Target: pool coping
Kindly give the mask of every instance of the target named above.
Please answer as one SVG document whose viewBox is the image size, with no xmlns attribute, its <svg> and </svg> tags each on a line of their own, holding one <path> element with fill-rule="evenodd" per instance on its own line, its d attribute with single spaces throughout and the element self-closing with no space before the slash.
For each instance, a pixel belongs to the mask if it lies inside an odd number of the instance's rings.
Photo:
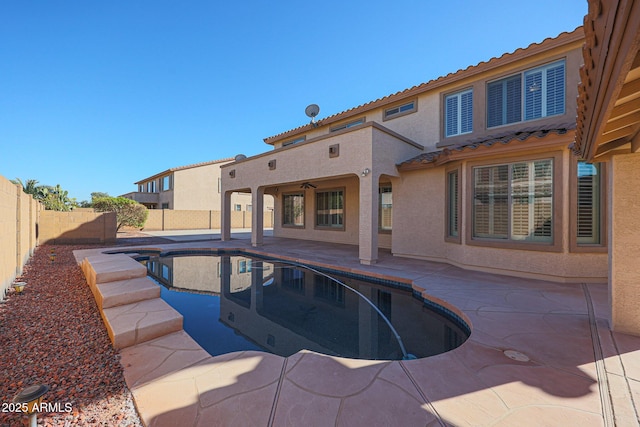
<svg viewBox="0 0 640 427">
<path fill-rule="evenodd" d="M 303 241 L 295 257 L 279 251 L 276 245 L 257 249 L 234 241 L 153 245 L 143 249 L 211 249 L 236 250 L 258 256 L 266 255 L 369 276 L 372 270 L 379 278 L 410 283 L 414 290 L 460 313 L 473 330 L 471 337 L 460 347 L 444 354 L 411 361 L 366 361 L 340 358 L 303 351 L 287 358 L 260 352 L 243 352 L 211 357 L 183 332 L 177 332 L 120 350 L 126 377 L 144 425 L 163 426 L 179 421 L 183 425 L 205 425 L 209 422 L 272 425 L 299 425 L 304 419 L 306 424 L 378 425 L 390 416 L 410 424 L 466 425 L 527 424 L 568 417 L 583 425 L 604 425 L 608 409 L 601 402 L 601 392 L 611 380 L 597 368 L 606 357 L 608 365 L 615 367 L 622 359 L 603 324 L 607 297 L 605 285 L 579 284 L 571 285 L 468 272 L 452 266 L 413 260 L 400 260 L 419 274 L 398 274 L 387 266 L 358 266 L 357 259 L 345 265 L 343 256 L 331 264 L 312 260 Z M 632 417 L 634 408 L 628 392 L 614 402 L 618 417 Z M 592 335 L 593 327 L 604 355 L 601 361 L 584 356 L 596 346 Z M 585 299 L 593 302 L 595 309 L 589 312 Z M 554 345 L 564 347 L 564 351 L 554 351 Z M 247 404 L 252 410 L 237 410 Z M 520 300 L 530 297 L 533 305 Z M 100 252 L 123 248 L 101 248 Z M 173 400 L 162 396 L 173 395 Z"/>
</svg>

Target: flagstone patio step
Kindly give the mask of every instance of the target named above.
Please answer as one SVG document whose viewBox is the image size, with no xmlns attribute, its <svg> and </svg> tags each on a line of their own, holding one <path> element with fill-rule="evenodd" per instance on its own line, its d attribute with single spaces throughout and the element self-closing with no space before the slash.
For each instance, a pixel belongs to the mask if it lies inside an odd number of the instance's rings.
<svg viewBox="0 0 640 427">
<path fill-rule="evenodd" d="M 97 284 L 129 279 L 140 277 L 146 277 L 147 273 L 147 268 L 129 256 L 122 254 L 102 254 L 86 257 L 83 261 L 81 267 L 84 273 L 88 283 L 93 288 Z"/>
<path fill-rule="evenodd" d="M 106 308 L 101 311 L 102 317 L 114 347 L 119 349 L 142 343 L 164 335 L 182 330 L 184 317 L 159 297 L 129 304 Z"/>
<path fill-rule="evenodd" d="M 161 287 L 146 277 L 142 278 L 136 278 L 105 283 L 98 284 L 91 288 L 98 306 L 101 310 L 104 309 L 137 302 L 160 297 Z"/>
</svg>

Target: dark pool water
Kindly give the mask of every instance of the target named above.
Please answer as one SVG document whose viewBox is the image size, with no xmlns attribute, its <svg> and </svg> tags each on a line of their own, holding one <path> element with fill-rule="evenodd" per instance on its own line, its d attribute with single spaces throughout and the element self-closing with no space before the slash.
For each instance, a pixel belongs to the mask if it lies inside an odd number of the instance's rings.
<svg viewBox="0 0 640 427">
<path fill-rule="evenodd" d="M 150 276 L 161 284 L 161 297 L 184 316 L 184 329 L 202 347 L 213 356 L 236 351 L 253 350 L 265 351 L 287 357 L 303 349 L 350 358 L 396 360 L 414 356 L 420 358 L 446 352 L 462 344 L 469 334 L 468 327 L 460 320 L 416 296 L 400 284 L 382 284 L 326 273 L 319 274 L 306 268 L 272 260 L 267 261 L 239 255 L 189 255 L 152 256 L 141 260 L 147 267 Z"/>
</svg>

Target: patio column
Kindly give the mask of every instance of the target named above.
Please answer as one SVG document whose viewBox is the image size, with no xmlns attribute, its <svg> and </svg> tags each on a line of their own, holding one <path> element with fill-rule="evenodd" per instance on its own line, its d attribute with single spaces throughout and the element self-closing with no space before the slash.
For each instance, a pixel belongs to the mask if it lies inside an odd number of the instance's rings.
<svg viewBox="0 0 640 427">
<path fill-rule="evenodd" d="M 640 335 L 640 311 L 638 303 L 638 295 L 640 295 L 640 270 L 637 266 L 640 255 L 640 202 L 640 153 L 612 155 L 609 168 L 609 191 L 610 199 L 608 217 L 609 271 L 609 292 L 611 307 L 610 327 L 615 331 L 636 335 Z"/>
<path fill-rule="evenodd" d="M 231 196 L 232 192 L 224 192 L 221 202 L 221 241 L 227 241 L 231 240 Z"/>
<path fill-rule="evenodd" d="M 377 263 L 378 253 L 378 182 L 379 176 L 373 173 L 369 173 L 364 176 L 360 176 L 359 195 L 359 256 L 361 264 L 370 265 Z"/>
<path fill-rule="evenodd" d="M 261 246 L 263 242 L 264 202 L 264 188 L 261 187 L 252 189 L 252 219 L 251 242 L 253 247 Z"/>
<path fill-rule="evenodd" d="M 263 282 L 264 281 L 263 274 L 263 261 L 258 261 L 252 260 L 247 262 L 251 267 L 251 300 L 252 302 L 251 307 L 251 311 L 256 312 L 263 309 Z"/>
</svg>

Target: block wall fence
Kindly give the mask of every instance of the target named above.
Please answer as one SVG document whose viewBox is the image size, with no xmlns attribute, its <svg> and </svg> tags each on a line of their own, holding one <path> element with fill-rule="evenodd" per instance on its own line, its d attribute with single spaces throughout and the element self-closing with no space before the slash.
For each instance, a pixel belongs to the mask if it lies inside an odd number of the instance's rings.
<svg viewBox="0 0 640 427">
<path fill-rule="evenodd" d="M 117 221 L 115 212 L 107 212 L 105 213 L 95 212 L 91 209 L 78 209 L 68 212 L 63 212 L 44 210 L 40 211 L 39 226 L 39 244 L 116 244 L 117 229 Z"/>
<path fill-rule="evenodd" d="M 40 203 L 24 192 L 21 185 L 13 183 L 0 175 L 0 301 L 3 300 L 15 279 L 19 275 L 39 244 L 108 244 L 116 242 L 116 213 L 96 213 L 91 210 L 80 210 L 69 212 L 46 211 Z"/>
<path fill-rule="evenodd" d="M 155 231 L 160 230 L 179 230 L 202 229 L 221 229 L 221 211 L 193 210 L 150 209 L 149 216 L 143 230 Z M 252 213 L 244 211 L 231 211 L 231 228 L 250 228 L 252 223 Z M 263 213 L 264 227 L 268 228 L 273 227 L 273 211 Z"/>
<path fill-rule="evenodd" d="M 98 213 L 90 209 L 79 209 L 69 212 L 47 211 L 30 195 L 23 192 L 22 187 L 0 176 L 0 302 L 4 298 L 17 276 L 21 274 L 25 265 L 39 244 L 114 244 L 116 240 L 116 213 Z M 149 217 L 144 229 L 155 230 L 221 229 L 221 211 L 171 210 L 149 210 Z M 231 215 L 231 227 L 236 228 L 251 228 L 251 212 L 233 211 Z M 264 212 L 264 227 L 273 227 L 273 212 Z"/>
<path fill-rule="evenodd" d="M 23 192 L 21 187 L 0 176 L 0 300 L 2 300 L 16 277 L 21 274 L 23 267 L 34 252 L 37 244 L 38 232 L 38 218 L 41 210 L 40 203 L 36 201 L 29 195 Z"/>
</svg>

